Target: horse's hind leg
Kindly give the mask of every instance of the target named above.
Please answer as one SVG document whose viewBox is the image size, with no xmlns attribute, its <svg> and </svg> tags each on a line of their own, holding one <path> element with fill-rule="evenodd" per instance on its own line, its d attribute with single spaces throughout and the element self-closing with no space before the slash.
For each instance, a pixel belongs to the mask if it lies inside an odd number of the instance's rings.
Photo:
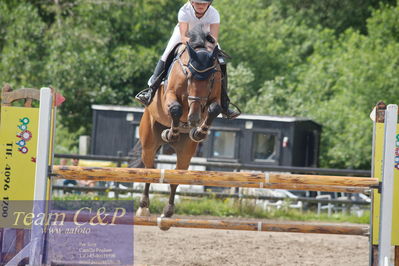
<svg viewBox="0 0 399 266">
<path fill-rule="evenodd" d="M 136 212 L 136 216 L 150 216 L 149 206 L 150 204 L 149 197 L 149 193 L 150 183 L 146 183 L 145 186 L 143 193 L 141 197 L 138 210 Z"/>
<path fill-rule="evenodd" d="M 175 185 L 171 184 L 170 187 L 170 195 L 168 205 L 165 206 L 162 213 L 161 217 L 171 217 L 174 213 L 175 209 L 174 200 L 176 192 L 178 185 Z"/>
<path fill-rule="evenodd" d="M 149 195 L 150 183 L 146 183 L 145 186 L 143 193 L 140 200 L 139 207 L 139 208 L 136 213 L 136 216 L 149 216 L 150 214 L 149 208 L 150 204 Z M 148 149 L 143 149 L 142 157 L 145 168 L 154 168 L 154 159 L 156 152 L 159 147 L 154 146 Z"/>
<path fill-rule="evenodd" d="M 182 141 L 173 145 L 175 149 L 177 157 L 176 168 L 178 170 L 187 170 L 189 166 L 191 159 L 195 153 L 198 144 L 190 140 L 186 133 L 182 137 Z M 167 204 L 163 210 L 162 217 L 171 217 L 174 213 L 175 206 L 174 203 L 176 191 L 178 185 L 170 185 L 170 195 L 168 205 Z"/>
<path fill-rule="evenodd" d="M 146 169 L 147 168 L 154 168 L 154 160 L 156 153 L 162 142 L 157 131 L 158 127 L 156 125 L 152 125 L 150 121 L 149 112 L 145 111 L 140 124 L 140 139 L 142 147 L 142 161 Z M 149 205 L 150 207 L 149 193 L 150 183 L 146 183 L 143 193 L 140 200 L 139 207 L 136 213 L 136 216 L 150 216 Z"/>
</svg>

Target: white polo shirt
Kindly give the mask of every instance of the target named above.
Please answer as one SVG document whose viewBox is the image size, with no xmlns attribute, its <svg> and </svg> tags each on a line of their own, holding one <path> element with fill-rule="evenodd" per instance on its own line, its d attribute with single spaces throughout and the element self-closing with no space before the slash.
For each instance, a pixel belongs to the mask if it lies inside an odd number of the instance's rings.
<svg viewBox="0 0 399 266">
<path fill-rule="evenodd" d="M 188 30 L 190 30 L 194 27 L 199 24 L 203 24 L 205 30 L 209 32 L 211 24 L 220 24 L 220 16 L 217 10 L 211 6 L 209 7 L 204 16 L 199 19 L 195 15 L 195 11 L 190 2 L 185 3 L 179 11 L 178 16 L 178 22 L 186 22 L 189 26 Z M 161 60 L 165 62 L 167 59 L 169 54 L 176 45 L 181 42 L 181 39 L 179 25 L 176 26 L 165 50 L 161 58 Z M 149 83 L 150 86 L 150 80 Z"/>
<path fill-rule="evenodd" d="M 188 23 L 189 27 L 188 31 L 197 25 L 202 23 L 205 27 L 205 30 L 210 31 L 210 25 L 213 24 L 220 24 L 220 16 L 218 11 L 211 5 L 206 12 L 203 17 L 199 18 L 196 17 L 194 8 L 193 7 L 190 2 L 188 2 L 182 6 L 179 11 L 178 16 L 178 21 Z"/>
</svg>

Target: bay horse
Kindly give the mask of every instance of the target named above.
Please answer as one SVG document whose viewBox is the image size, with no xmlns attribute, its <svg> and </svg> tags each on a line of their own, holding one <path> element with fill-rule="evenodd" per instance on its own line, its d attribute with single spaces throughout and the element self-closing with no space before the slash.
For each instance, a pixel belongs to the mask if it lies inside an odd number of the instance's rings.
<svg viewBox="0 0 399 266">
<path fill-rule="evenodd" d="M 192 28 L 189 33 L 190 41 L 179 50 L 171 66 L 167 80 L 157 91 L 151 104 L 145 110 L 140 123 L 139 133 L 142 150 L 141 160 L 145 168 L 154 168 L 154 160 L 157 152 L 161 145 L 168 144 L 174 148 L 177 158 L 176 169 L 187 170 L 191 160 L 196 151 L 198 143 L 204 140 L 213 121 L 221 113 L 221 70 L 217 57 L 220 51 L 215 41 L 209 32 L 204 31 L 202 26 Z M 149 216 L 149 193 L 150 183 L 146 183 L 136 216 Z M 174 201 L 177 185 L 170 185 L 170 192 L 169 201 L 163 210 L 162 217 L 171 217 L 174 212 Z"/>
</svg>

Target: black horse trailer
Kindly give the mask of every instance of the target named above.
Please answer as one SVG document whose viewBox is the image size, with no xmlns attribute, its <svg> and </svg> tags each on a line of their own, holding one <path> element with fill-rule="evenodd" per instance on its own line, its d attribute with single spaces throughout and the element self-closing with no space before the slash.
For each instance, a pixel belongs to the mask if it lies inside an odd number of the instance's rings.
<svg viewBox="0 0 399 266">
<path fill-rule="evenodd" d="M 244 114 L 233 120 L 227 120 L 220 117 L 216 118 L 209 133 L 208 138 L 198 146 L 196 157 L 202 157 L 209 161 L 218 161 L 267 166 L 283 166 L 314 167 L 318 166 L 319 145 L 321 132 L 321 126 L 313 121 L 305 118 L 280 116 L 254 115 Z M 121 151 L 123 156 L 128 156 L 139 137 L 139 125 L 144 109 L 140 108 L 103 105 L 93 105 L 93 125 L 91 143 L 91 153 L 95 155 L 104 155 L 115 156 Z M 165 144 L 160 150 L 160 154 L 171 154 L 174 152 Z M 218 170 L 213 168 L 207 170 Z"/>
</svg>

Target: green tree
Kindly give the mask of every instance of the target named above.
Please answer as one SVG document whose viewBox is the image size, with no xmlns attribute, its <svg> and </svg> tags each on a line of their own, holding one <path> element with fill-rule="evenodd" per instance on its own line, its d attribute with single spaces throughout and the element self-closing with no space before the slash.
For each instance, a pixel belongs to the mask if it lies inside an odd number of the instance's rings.
<svg viewBox="0 0 399 266">
<path fill-rule="evenodd" d="M 19 5 L 13 8 L 9 8 L 5 3 L 0 3 L 0 47 L 1 51 L 0 58 L 0 80 L 13 84 L 13 87 L 38 87 L 42 86 L 41 79 L 44 66 L 44 59 L 46 52 L 44 48 L 43 42 L 45 31 L 45 25 L 42 21 L 35 8 L 29 4 Z"/>
<path fill-rule="evenodd" d="M 390 103 L 399 101 L 399 73 L 398 67 L 399 57 L 399 44 L 396 38 L 396 33 L 398 29 L 397 19 L 399 14 L 398 7 L 385 6 L 381 9 L 374 11 L 368 22 L 368 35 L 364 35 L 356 31 L 349 30 L 338 39 L 334 39 L 331 34 L 326 33 L 320 42 L 314 42 L 314 54 L 308 58 L 308 64 L 300 66 L 295 78 L 285 80 L 280 78 L 268 83 L 261 89 L 261 97 L 252 99 L 248 104 L 252 106 L 262 106 L 263 101 L 269 101 L 270 105 L 264 105 L 263 112 L 283 114 L 284 110 L 280 106 L 285 106 L 286 110 L 285 114 L 305 116 L 313 119 L 323 125 L 321 156 L 322 167 L 340 167 L 367 168 L 370 164 L 372 124 L 368 115 L 376 103 L 381 100 Z M 381 31 L 377 28 L 384 28 L 384 37 L 381 36 Z M 271 104 L 275 100 L 277 108 Z M 286 97 L 282 96 L 285 91 Z M 254 110 L 260 112 L 263 110 Z"/>
<path fill-rule="evenodd" d="M 313 52 L 313 47 L 314 43 L 319 41 L 319 29 L 308 28 L 301 20 L 296 17 L 284 18 L 276 5 L 271 5 L 264 1 L 259 0 L 249 1 L 240 1 L 233 4 L 232 6 L 231 1 L 221 0 L 215 3 L 221 14 L 221 26 L 220 41 L 222 48 L 232 55 L 231 65 L 236 66 L 242 63 L 254 76 L 250 84 L 247 84 L 245 91 L 246 96 L 259 97 L 263 93 L 259 90 L 265 82 L 272 81 L 276 77 L 283 76 L 287 79 L 291 79 L 296 76 L 296 72 L 299 66 L 307 63 L 307 59 Z M 244 105 L 243 110 L 248 111 Z"/>
<path fill-rule="evenodd" d="M 309 26 L 314 28 L 319 25 L 325 28 L 333 29 L 336 33 L 338 35 L 350 28 L 357 30 L 366 35 L 367 31 L 366 20 L 372 15 L 372 9 L 380 8 L 379 7 L 381 3 L 396 4 L 396 0 L 375 0 L 353 1 L 329 0 L 325 0 L 321 1 L 317 0 L 269 0 L 272 4 L 277 6 L 283 17 L 300 17 Z"/>
<path fill-rule="evenodd" d="M 46 42 L 49 53 L 46 66 L 46 81 L 62 91 L 67 100 L 61 109 L 62 123 L 72 132 L 77 130 L 83 125 L 86 129 L 86 133 L 90 133 L 91 115 L 91 104 L 116 104 L 125 105 L 133 103 L 133 96 L 140 90 L 145 88 L 147 80 L 167 40 L 168 36 L 177 20 L 176 16 L 172 17 L 172 13 L 177 13 L 177 3 L 164 0 L 160 1 L 142 1 L 115 1 L 105 2 L 85 1 L 76 1 L 72 8 L 68 7 L 68 12 L 62 10 L 62 6 L 57 6 L 61 10 L 56 11 L 55 21 L 47 32 Z M 166 12 L 161 23 L 155 23 L 160 12 Z"/>
</svg>

